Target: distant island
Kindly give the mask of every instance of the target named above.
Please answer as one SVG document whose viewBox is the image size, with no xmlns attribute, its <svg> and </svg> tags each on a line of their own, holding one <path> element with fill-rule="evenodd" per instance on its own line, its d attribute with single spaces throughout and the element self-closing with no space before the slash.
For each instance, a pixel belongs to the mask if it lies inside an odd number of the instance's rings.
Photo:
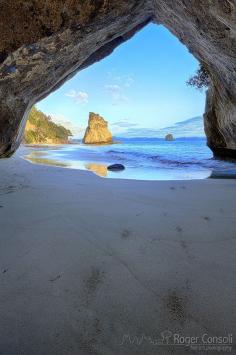
<svg viewBox="0 0 236 355">
<path fill-rule="evenodd" d="M 168 134 L 165 136 L 165 140 L 168 141 L 173 141 L 174 139 L 173 135 L 172 134 Z"/>
<path fill-rule="evenodd" d="M 46 115 L 35 107 L 33 107 L 30 112 L 26 125 L 23 142 L 26 144 L 69 144 L 69 139 L 72 135 L 71 131 L 62 126 L 55 123 L 51 120 L 51 117 Z"/>
<path fill-rule="evenodd" d="M 98 114 L 91 112 L 90 111 L 89 115 L 88 126 L 85 132 L 84 138 L 83 139 L 83 143 L 86 144 L 106 144 L 113 143 L 112 135 L 108 128 L 108 122 L 102 117 Z"/>
<path fill-rule="evenodd" d="M 205 137 L 203 118 L 202 116 L 198 116 L 186 120 L 177 122 L 171 126 L 167 126 L 163 128 L 158 129 L 133 127 L 128 128 L 125 132 L 119 135 L 120 138 L 124 137 L 125 138 L 135 138 L 139 137 L 158 138 L 164 138 L 167 134 L 171 132 L 175 139 L 182 137 Z"/>
</svg>

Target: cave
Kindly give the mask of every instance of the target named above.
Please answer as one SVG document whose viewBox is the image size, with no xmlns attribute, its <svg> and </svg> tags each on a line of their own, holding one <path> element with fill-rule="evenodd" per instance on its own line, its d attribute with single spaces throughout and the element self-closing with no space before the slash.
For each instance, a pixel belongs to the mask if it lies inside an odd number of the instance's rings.
<svg viewBox="0 0 236 355">
<path fill-rule="evenodd" d="M 2 158 L 11 156 L 20 145 L 29 111 L 34 104 L 62 85 L 67 80 L 81 70 L 110 54 L 114 49 L 132 36 L 150 22 L 159 25 L 163 25 L 177 37 L 206 69 L 210 77 L 210 83 L 207 95 L 204 119 L 204 124 L 208 145 L 215 157 L 227 159 L 236 158 L 236 13 L 236 4 L 234 0 L 191 0 L 132 0 L 128 1 L 122 0 L 115 1 L 109 0 L 86 1 L 70 0 L 54 0 L 47 2 L 40 0 L 36 1 L 1 1 L 0 10 L 3 15 L 0 26 L 0 154 Z"/>
</svg>

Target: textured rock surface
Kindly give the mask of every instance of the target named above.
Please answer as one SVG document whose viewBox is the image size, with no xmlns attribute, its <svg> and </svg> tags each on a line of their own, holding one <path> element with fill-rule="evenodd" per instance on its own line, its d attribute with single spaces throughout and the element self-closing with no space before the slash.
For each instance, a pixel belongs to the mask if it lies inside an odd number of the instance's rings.
<svg viewBox="0 0 236 355">
<path fill-rule="evenodd" d="M 85 133 L 83 140 L 83 143 L 88 144 L 101 144 L 112 143 L 112 135 L 108 128 L 108 122 L 103 119 L 100 115 L 90 112 L 89 117 L 88 126 Z"/>
<path fill-rule="evenodd" d="M 184 43 L 195 57 L 202 62 L 210 74 L 211 80 L 207 101 L 205 117 L 205 127 L 208 139 L 208 144 L 216 154 L 225 155 L 235 155 L 236 147 L 236 0 L 230 0 L 115 0 L 53 0 L 49 1 L 39 0 L 2 0 L 0 4 L 1 21 L 0 26 L 0 156 L 10 155 L 18 146 L 22 137 L 28 111 L 33 104 L 55 90 L 78 71 L 111 53 L 113 49 L 129 38 L 141 28 L 151 21 L 165 26 Z"/>
</svg>

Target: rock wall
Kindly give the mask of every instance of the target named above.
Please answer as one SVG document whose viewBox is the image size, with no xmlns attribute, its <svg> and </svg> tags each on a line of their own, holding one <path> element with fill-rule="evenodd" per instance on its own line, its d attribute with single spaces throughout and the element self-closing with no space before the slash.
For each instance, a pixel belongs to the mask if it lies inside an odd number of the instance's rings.
<svg viewBox="0 0 236 355">
<path fill-rule="evenodd" d="M 100 115 L 90 112 L 89 117 L 88 126 L 85 132 L 85 134 L 83 139 L 83 143 L 88 144 L 103 144 L 112 143 L 112 135 L 108 128 L 108 122 L 103 119 Z"/>
<path fill-rule="evenodd" d="M 236 0 L 230 0 L 123 0 L 52 0 L 48 1 L 40 0 L 2 0 L 0 4 L 1 21 L 0 26 L 0 156 L 10 156 L 18 147 L 22 138 L 27 115 L 32 105 L 55 90 L 78 71 L 109 55 L 113 49 L 128 39 L 141 28 L 151 21 L 165 26 L 186 45 L 192 54 L 204 64 L 210 74 L 211 82 L 208 94 L 205 116 L 205 128 L 208 140 L 208 144 L 215 154 L 224 157 L 236 157 L 236 16 Z"/>
</svg>

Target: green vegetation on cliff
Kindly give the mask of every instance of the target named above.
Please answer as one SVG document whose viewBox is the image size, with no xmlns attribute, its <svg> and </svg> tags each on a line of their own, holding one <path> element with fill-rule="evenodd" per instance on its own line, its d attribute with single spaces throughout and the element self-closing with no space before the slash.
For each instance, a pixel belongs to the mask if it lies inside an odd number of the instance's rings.
<svg viewBox="0 0 236 355">
<path fill-rule="evenodd" d="M 33 107 L 28 117 L 28 118 L 25 130 L 24 138 L 24 142 L 28 144 L 40 144 L 44 143 L 49 144 L 64 144 L 68 143 L 69 137 L 73 135 L 69 130 L 64 127 L 53 122 L 50 116 L 45 115 L 44 113 L 36 109 L 36 107 Z"/>
</svg>

